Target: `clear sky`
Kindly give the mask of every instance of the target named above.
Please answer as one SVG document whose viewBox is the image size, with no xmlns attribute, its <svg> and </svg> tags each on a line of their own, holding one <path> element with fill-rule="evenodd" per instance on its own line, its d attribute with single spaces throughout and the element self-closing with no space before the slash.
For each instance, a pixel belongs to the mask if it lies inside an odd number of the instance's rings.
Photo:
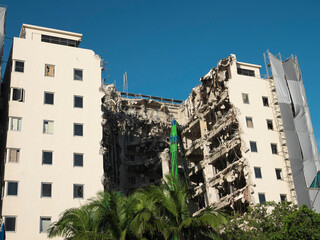
<svg viewBox="0 0 320 240">
<path fill-rule="evenodd" d="M 183 100 L 187 98 L 192 88 L 199 84 L 199 78 L 208 72 L 222 58 L 226 57 L 232 53 L 236 54 L 239 61 L 263 65 L 262 74 L 265 74 L 263 54 L 268 48 L 274 55 L 281 51 L 282 56 L 287 57 L 293 54 L 297 55 L 301 68 L 316 136 L 320 143 L 320 83 L 320 4 L 319 0 L 236 1 L 230 0 L 219 1 L 213 0 L 204 1 L 174 0 L 94 0 L 90 1 L 78 0 L 58 0 L 52 1 L 34 0 L 30 1 L 20 0 L 2 0 L 1 4 L 7 5 L 6 36 L 11 37 L 18 36 L 23 23 L 82 33 L 84 37 L 80 47 L 92 49 L 104 59 L 108 64 L 109 69 L 105 75 L 108 83 L 116 82 L 117 89 L 122 90 L 122 74 L 127 70 L 129 92 L 138 93 Z M 5 54 L 8 55 L 12 40 L 5 40 Z"/>
</svg>

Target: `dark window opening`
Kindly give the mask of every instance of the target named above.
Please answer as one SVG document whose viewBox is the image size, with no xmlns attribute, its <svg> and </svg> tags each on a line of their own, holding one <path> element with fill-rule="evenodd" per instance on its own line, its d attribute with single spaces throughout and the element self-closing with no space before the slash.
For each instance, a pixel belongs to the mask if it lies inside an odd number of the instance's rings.
<svg viewBox="0 0 320 240">
<path fill-rule="evenodd" d="M 42 164 L 52 165 L 52 159 L 53 153 L 49 151 L 43 151 L 42 154 Z"/>
<path fill-rule="evenodd" d="M 44 104 L 48 104 L 53 105 L 54 103 L 54 93 L 50 93 L 46 92 L 44 94 Z"/>
<path fill-rule="evenodd" d="M 13 196 L 17 196 L 18 194 L 18 182 L 8 182 L 7 185 L 8 189 L 7 190 L 7 195 Z"/>
<path fill-rule="evenodd" d="M 260 204 L 264 204 L 262 203 L 266 202 L 265 194 L 263 193 L 259 193 L 258 195 Z"/>
<path fill-rule="evenodd" d="M 12 101 L 15 101 L 24 102 L 24 89 L 20 88 L 12 88 Z"/>
<path fill-rule="evenodd" d="M 251 152 L 259 152 L 257 150 L 257 146 L 256 142 L 250 141 L 250 146 Z"/>
<path fill-rule="evenodd" d="M 15 72 L 24 72 L 24 62 L 22 61 L 15 61 Z"/>
<path fill-rule="evenodd" d="M 74 198 L 83 198 L 83 185 L 80 185 L 74 184 L 74 193 L 73 191 Z"/>
<path fill-rule="evenodd" d="M 74 96 L 74 107 L 77 108 L 83 108 L 83 97 L 79 96 Z"/>
<path fill-rule="evenodd" d="M 237 68 L 237 72 L 239 75 L 252 76 L 253 76 L 254 78 L 255 74 L 253 70 L 244 69 L 240 68 Z"/>
<path fill-rule="evenodd" d="M 280 169 L 275 169 L 276 174 L 276 178 L 279 180 L 283 179 L 282 178 L 282 170 Z"/>
<path fill-rule="evenodd" d="M 285 194 L 280 194 L 280 198 L 282 202 L 287 201 L 287 195 Z"/>
<path fill-rule="evenodd" d="M 41 41 L 44 42 L 56 44 L 68 46 L 74 47 L 78 47 L 78 46 L 80 43 L 80 41 L 77 41 L 69 39 L 62 38 L 46 35 L 41 35 Z"/>
<path fill-rule="evenodd" d="M 273 124 L 272 120 L 267 120 L 267 127 L 269 130 L 273 130 Z"/>
<path fill-rule="evenodd" d="M 78 80 L 82 81 L 83 79 L 83 70 L 78 69 L 74 69 L 74 80 Z"/>
<path fill-rule="evenodd" d="M 83 165 L 83 154 L 74 153 L 74 166 L 78 166 L 82 167 Z"/>
<path fill-rule="evenodd" d="M 52 185 L 51 183 L 42 183 L 41 186 L 41 197 L 51 197 Z"/>
<path fill-rule="evenodd" d="M 261 169 L 260 167 L 254 167 L 255 177 L 258 178 L 262 178 Z"/>
<path fill-rule="evenodd" d="M 74 136 L 83 136 L 83 125 L 81 124 L 74 124 Z"/>
<path fill-rule="evenodd" d="M 264 106 L 268 107 L 269 105 L 268 97 L 262 97 L 263 105 Z"/>
<path fill-rule="evenodd" d="M 272 155 L 273 154 L 278 154 L 277 145 L 278 144 L 271 144 Z"/>
<path fill-rule="evenodd" d="M 16 217 L 5 217 L 5 230 L 8 231 L 16 231 Z"/>
</svg>

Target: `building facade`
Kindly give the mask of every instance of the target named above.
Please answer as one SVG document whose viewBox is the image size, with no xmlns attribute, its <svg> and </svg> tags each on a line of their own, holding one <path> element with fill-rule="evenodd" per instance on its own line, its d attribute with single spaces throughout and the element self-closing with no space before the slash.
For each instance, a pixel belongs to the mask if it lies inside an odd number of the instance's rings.
<svg viewBox="0 0 320 240">
<path fill-rule="evenodd" d="M 219 61 L 218 65 L 201 78 L 201 84 L 195 87 L 188 98 L 183 102 L 155 97 L 117 92 L 113 85 L 105 86 L 102 90 L 105 94 L 103 101 L 103 118 L 104 137 L 102 143 L 102 149 L 104 154 L 105 178 L 105 187 L 128 192 L 138 187 L 159 183 L 164 176 L 169 173 L 170 165 L 169 140 L 170 124 L 173 119 L 177 120 L 180 125 L 181 138 L 183 143 L 180 147 L 179 166 L 180 175 L 187 176 L 193 195 L 194 211 L 196 212 L 207 206 L 212 206 L 229 211 L 246 211 L 247 206 L 266 201 L 282 201 L 287 200 L 299 205 L 304 204 L 297 197 L 297 191 L 307 191 L 308 186 L 300 183 L 292 169 L 298 168 L 291 160 L 288 148 L 288 138 L 286 132 L 274 78 L 262 78 L 260 72 L 261 66 L 237 61 L 235 54 Z M 152 156 L 147 153 L 152 145 Z M 183 160 L 188 163 L 184 168 Z M 315 179 L 315 173 L 310 179 Z M 320 209 L 313 207 L 316 211 Z"/>
<path fill-rule="evenodd" d="M 23 24 L 19 37 L 13 39 L 13 43 L 5 74 L 1 92 L 6 101 L 2 110 L 2 120 L 4 127 L 1 138 L 1 148 L 6 153 L 2 162 L 3 180 L 2 214 L 6 225 L 7 239 L 47 239 L 46 231 L 49 224 L 58 219 L 59 214 L 68 208 L 78 207 L 99 191 L 103 190 L 101 179 L 103 175 L 103 166 L 102 157 L 99 153 L 102 135 L 101 126 L 101 116 L 99 88 L 101 84 L 101 58 L 91 50 L 78 48 L 83 34 L 81 34 Z"/>
</svg>

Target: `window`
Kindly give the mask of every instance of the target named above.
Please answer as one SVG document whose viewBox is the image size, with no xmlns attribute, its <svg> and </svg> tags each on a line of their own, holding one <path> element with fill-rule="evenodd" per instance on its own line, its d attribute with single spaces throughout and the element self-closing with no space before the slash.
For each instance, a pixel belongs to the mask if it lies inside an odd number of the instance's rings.
<svg viewBox="0 0 320 240">
<path fill-rule="evenodd" d="M 18 182 L 12 181 L 8 181 L 7 184 L 7 195 L 12 196 L 17 196 L 18 194 Z"/>
<path fill-rule="evenodd" d="M 248 128 L 253 128 L 253 122 L 252 117 L 246 117 L 246 123 Z"/>
<path fill-rule="evenodd" d="M 25 62 L 21 61 L 16 60 L 15 63 L 15 72 L 24 72 L 24 63 Z"/>
<path fill-rule="evenodd" d="M 238 67 L 237 69 L 237 73 L 240 75 L 251 76 L 253 76 L 254 78 L 255 74 L 253 70 L 243 69 Z"/>
<path fill-rule="evenodd" d="M 21 131 L 21 129 L 22 119 L 18 117 L 11 117 L 11 123 L 10 130 L 15 131 Z"/>
<path fill-rule="evenodd" d="M 259 200 L 260 204 L 262 204 L 266 201 L 265 194 L 263 193 L 258 193 Z"/>
<path fill-rule="evenodd" d="M 47 233 L 47 231 L 51 223 L 51 217 L 40 217 L 40 233 Z"/>
<path fill-rule="evenodd" d="M 52 165 L 53 152 L 51 151 L 43 151 L 42 154 L 42 164 L 45 165 Z"/>
<path fill-rule="evenodd" d="M 244 105 L 245 104 L 249 104 L 249 97 L 247 93 L 242 93 L 242 97 Z"/>
<path fill-rule="evenodd" d="M 54 65 L 50 65 L 46 64 L 45 67 L 45 76 L 47 76 L 54 77 L 55 71 L 55 67 Z"/>
<path fill-rule="evenodd" d="M 320 171 L 319 171 L 312 182 L 310 186 L 311 189 L 320 189 Z"/>
<path fill-rule="evenodd" d="M 262 178 L 261 169 L 260 167 L 254 167 L 255 177 L 258 178 Z"/>
<path fill-rule="evenodd" d="M 267 127 L 269 130 L 273 130 L 273 124 L 272 120 L 267 120 Z"/>
<path fill-rule="evenodd" d="M 83 97 L 81 96 L 74 96 L 74 107 L 77 108 L 83 108 Z"/>
<path fill-rule="evenodd" d="M 74 123 L 74 136 L 83 136 L 83 124 Z"/>
<path fill-rule="evenodd" d="M 51 197 L 52 195 L 52 183 L 41 183 L 41 197 Z"/>
<path fill-rule="evenodd" d="M 54 128 L 54 122 L 49 120 L 44 120 L 43 125 L 43 133 L 48 134 L 53 134 Z"/>
<path fill-rule="evenodd" d="M 287 195 L 285 194 L 280 194 L 280 200 L 283 202 L 287 201 Z"/>
<path fill-rule="evenodd" d="M 79 69 L 74 69 L 74 80 L 77 80 L 82 81 L 83 79 L 83 70 Z"/>
<path fill-rule="evenodd" d="M 80 44 L 80 41 L 71 40 L 71 39 L 62 38 L 46 35 L 41 35 L 41 41 L 44 42 L 55 44 L 63 45 L 67 46 L 76 47 Z"/>
<path fill-rule="evenodd" d="M 8 151 L 8 162 L 15 162 L 15 163 L 19 162 L 20 154 L 20 149 L 9 148 Z"/>
<path fill-rule="evenodd" d="M 25 93 L 24 89 L 20 88 L 12 88 L 12 94 L 11 92 L 12 96 L 11 94 L 12 98 L 11 96 L 12 101 L 24 102 L 24 97 Z"/>
<path fill-rule="evenodd" d="M 250 146 L 251 152 L 259 152 L 257 150 L 257 146 L 256 142 L 250 141 Z"/>
<path fill-rule="evenodd" d="M 278 154 L 277 145 L 278 144 L 271 143 L 271 146 L 272 154 Z"/>
<path fill-rule="evenodd" d="M 8 231 L 12 231 L 12 232 L 16 231 L 16 217 L 12 216 L 5 216 L 5 230 Z"/>
<path fill-rule="evenodd" d="M 279 180 L 283 179 L 282 174 L 282 170 L 280 169 L 275 169 L 276 174 L 276 178 Z"/>
<path fill-rule="evenodd" d="M 262 97 L 263 106 L 269 107 L 269 104 L 268 97 Z"/>
<path fill-rule="evenodd" d="M 46 92 L 44 92 L 44 104 L 46 104 L 53 105 L 54 103 L 54 93 Z"/>
<path fill-rule="evenodd" d="M 75 153 L 73 155 L 74 162 L 74 166 L 77 166 L 82 167 L 83 165 L 83 154 Z"/>
<path fill-rule="evenodd" d="M 73 186 L 73 197 L 76 198 L 83 198 L 83 185 L 75 184 Z"/>
</svg>

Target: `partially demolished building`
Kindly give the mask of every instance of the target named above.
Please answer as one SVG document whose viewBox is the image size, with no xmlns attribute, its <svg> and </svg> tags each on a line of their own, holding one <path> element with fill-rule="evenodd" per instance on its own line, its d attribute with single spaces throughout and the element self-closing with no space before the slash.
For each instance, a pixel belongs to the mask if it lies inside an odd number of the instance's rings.
<svg viewBox="0 0 320 240">
<path fill-rule="evenodd" d="M 102 142 L 102 151 L 104 155 L 104 168 L 105 172 L 104 183 L 105 187 L 128 192 L 136 188 L 158 183 L 169 171 L 170 159 L 169 148 L 170 122 L 174 119 L 180 123 L 183 147 L 180 158 L 180 172 L 187 171 L 193 193 L 193 198 L 196 205 L 195 212 L 206 206 L 213 206 L 231 211 L 244 211 L 248 205 L 266 201 L 280 201 L 287 200 L 297 203 L 297 185 L 293 176 L 284 128 L 278 98 L 278 92 L 273 78 L 260 78 L 260 66 L 237 61 L 236 55 L 231 55 L 219 62 L 217 66 L 200 79 L 201 83 L 193 89 L 190 95 L 184 102 L 140 95 L 122 93 L 117 91 L 113 85 L 108 85 L 101 88 L 105 95 L 103 99 L 103 122 L 104 136 Z M 187 169 L 182 168 L 182 156 L 187 160 Z M 300 184 L 299 188 L 308 188 Z"/>
</svg>

